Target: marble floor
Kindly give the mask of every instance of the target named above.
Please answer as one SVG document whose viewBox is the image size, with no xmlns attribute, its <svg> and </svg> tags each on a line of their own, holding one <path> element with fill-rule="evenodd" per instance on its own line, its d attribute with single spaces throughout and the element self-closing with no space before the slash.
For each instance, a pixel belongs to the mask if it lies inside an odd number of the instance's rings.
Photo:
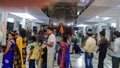
<svg viewBox="0 0 120 68">
<path fill-rule="evenodd" d="M 84 54 L 78 55 L 80 54 L 71 54 L 70 59 L 71 57 L 70 62 L 71 60 L 70 67 L 71 68 L 85 68 L 84 59 Z M 104 63 L 104 68 L 112 68 L 111 65 L 112 67 L 111 58 L 112 57 L 107 56 Z M 96 53 L 93 59 L 93 62 L 94 68 L 97 68 L 98 60 L 97 56 L 98 56 Z M 2 53 L 0 53 L 0 68 L 2 64 L 1 63 L 2 57 Z M 57 61 L 55 61 L 54 66 L 54 68 L 59 68 L 57 64 Z M 28 62 L 26 63 L 27 67 L 28 68 Z"/>
<path fill-rule="evenodd" d="M 70 62 L 71 60 L 70 67 L 68 68 L 85 68 L 84 57 L 84 52 L 83 54 L 79 55 L 81 54 L 71 54 L 70 57 Z M 112 68 L 111 57 L 107 55 L 104 62 L 104 68 Z M 98 60 L 98 54 L 95 53 L 94 55 L 93 62 L 93 67 L 96 68 L 97 68 Z M 55 60 L 54 64 L 54 68 L 59 68 L 57 64 L 57 60 Z M 2 53 L 0 53 L 0 68 L 1 68 L 2 64 L 1 65 L 2 59 Z M 30 46 L 28 46 L 27 48 L 27 52 L 29 55 L 29 50 Z M 28 68 L 28 62 L 26 62 L 26 68 Z M 35 67 L 37 68 L 37 66 Z"/>
</svg>

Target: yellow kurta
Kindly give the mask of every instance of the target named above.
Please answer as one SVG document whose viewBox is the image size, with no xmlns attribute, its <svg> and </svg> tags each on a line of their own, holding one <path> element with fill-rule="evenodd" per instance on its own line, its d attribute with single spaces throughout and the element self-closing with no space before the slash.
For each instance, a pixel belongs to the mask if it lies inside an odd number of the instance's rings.
<svg viewBox="0 0 120 68">
<path fill-rule="evenodd" d="M 22 65 L 21 63 L 22 68 L 24 68 L 23 62 L 22 53 L 23 44 L 23 40 L 21 36 L 19 36 L 16 40 L 16 44 L 18 48 L 20 53 L 21 61 Z"/>
</svg>

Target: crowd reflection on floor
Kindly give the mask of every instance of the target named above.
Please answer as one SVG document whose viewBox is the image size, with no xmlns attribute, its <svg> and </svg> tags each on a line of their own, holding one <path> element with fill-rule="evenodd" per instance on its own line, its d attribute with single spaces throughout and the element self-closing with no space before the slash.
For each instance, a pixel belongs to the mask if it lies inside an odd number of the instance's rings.
<svg viewBox="0 0 120 68">
<path fill-rule="evenodd" d="M 71 57 L 70 61 L 71 59 L 71 63 L 70 68 L 85 68 L 84 59 L 84 54 L 78 55 L 80 54 L 71 54 L 70 59 Z M 104 63 L 104 68 L 112 68 L 111 57 L 107 56 Z M 93 59 L 93 64 L 94 68 L 97 68 L 98 60 L 98 56 L 97 58 L 98 55 L 96 53 Z M 1 65 L 2 60 L 2 53 L 0 53 L 0 67 L 2 64 Z M 54 65 L 55 68 L 59 68 L 57 64 L 57 63 L 56 59 Z M 28 63 L 25 64 L 27 64 L 27 68 L 28 68 Z"/>
</svg>

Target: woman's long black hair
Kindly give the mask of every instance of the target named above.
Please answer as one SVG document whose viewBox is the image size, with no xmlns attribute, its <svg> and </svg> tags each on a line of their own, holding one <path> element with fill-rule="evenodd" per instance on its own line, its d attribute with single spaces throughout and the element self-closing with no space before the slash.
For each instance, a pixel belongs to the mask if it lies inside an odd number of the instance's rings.
<svg viewBox="0 0 120 68">
<path fill-rule="evenodd" d="M 26 33 L 27 33 L 25 29 L 21 28 L 20 30 L 19 28 L 19 33 L 21 37 L 22 35 L 22 38 L 26 37 Z"/>
</svg>

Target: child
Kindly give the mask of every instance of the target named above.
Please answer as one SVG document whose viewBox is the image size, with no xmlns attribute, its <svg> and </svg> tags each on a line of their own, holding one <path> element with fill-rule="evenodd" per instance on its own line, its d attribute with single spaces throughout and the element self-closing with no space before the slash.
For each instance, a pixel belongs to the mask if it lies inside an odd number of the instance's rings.
<svg viewBox="0 0 120 68">
<path fill-rule="evenodd" d="M 42 46 L 43 42 L 44 41 L 40 40 L 38 42 L 39 49 L 38 47 L 38 56 L 37 54 L 38 58 L 37 56 L 37 62 L 36 62 L 38 66 L 38 68 L 39 68 L 43 67 L 41 66 L 42 62 Z"/>
<path fill-rule="evenodd" d="M 35 64 L 36 54 L 36 48 L 37 44 L 36 41 L 36 37 L 34 35 L 31 39 L 32 43 L 31 45 L 30 52 L 28 59 L 29 64 L 29 68 L 35 68 Z"/>
<path fill-rule="evenodd" d="M 42 68 L 47 68 L 47 49 L 46 44 L 45 46 L 46 41 L 44 41 L 44 45 L 42 47 L 43 51 L 42 58 Z"/>
</svg>

